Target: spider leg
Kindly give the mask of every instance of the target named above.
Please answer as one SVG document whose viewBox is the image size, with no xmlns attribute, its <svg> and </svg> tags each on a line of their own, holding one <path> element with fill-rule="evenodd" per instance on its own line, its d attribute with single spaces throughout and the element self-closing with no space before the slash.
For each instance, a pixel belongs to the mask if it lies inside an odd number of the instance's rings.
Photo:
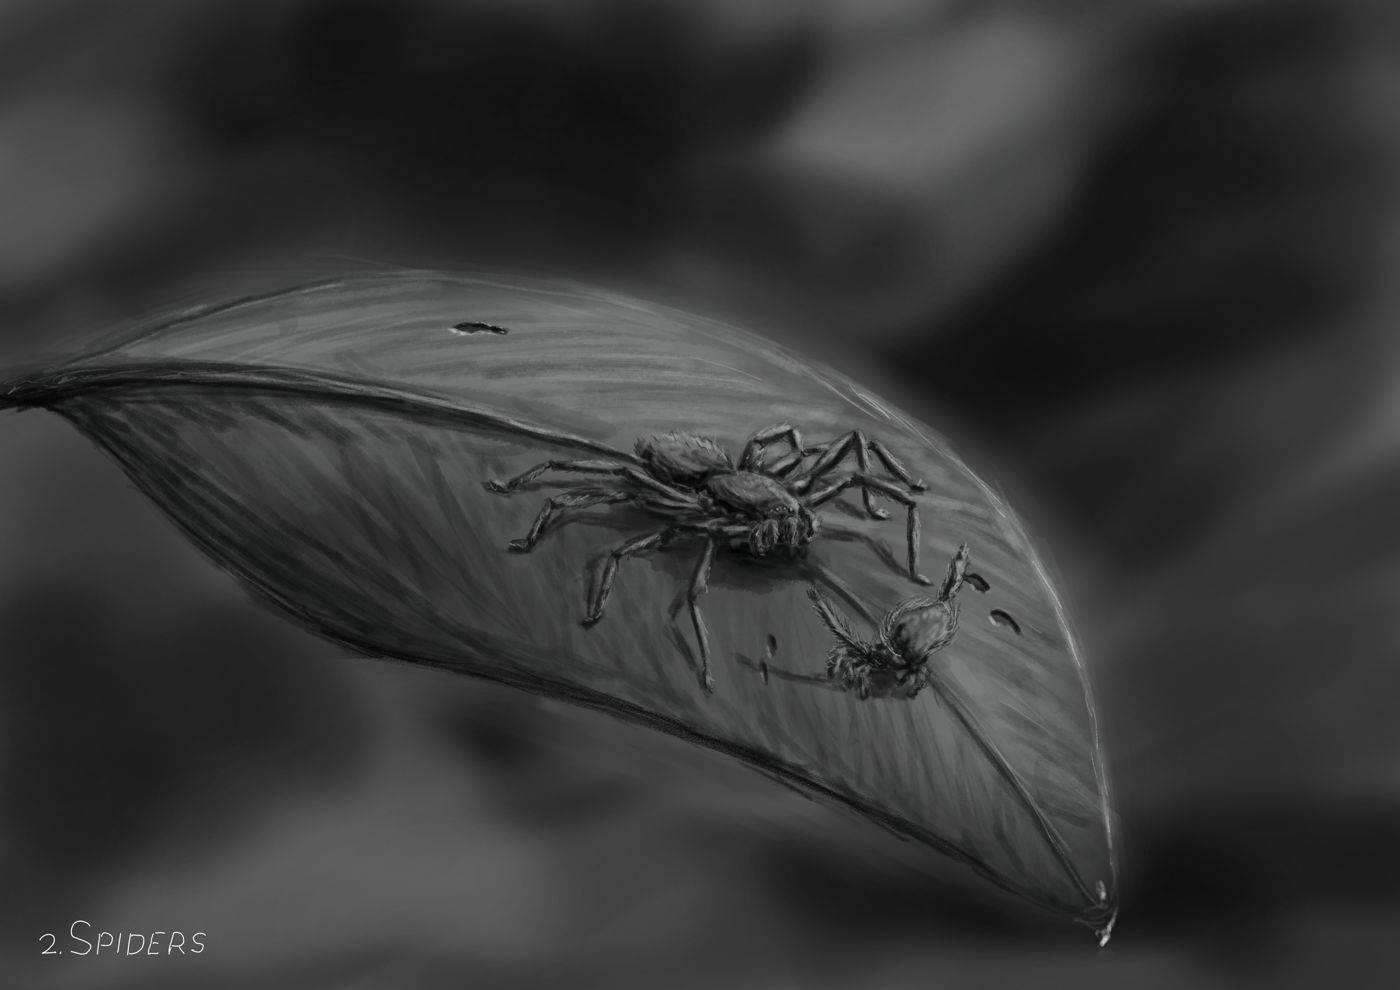
<svg viewBox="0 0 1400 990">
<path fill-rule="evenodd" d="M 804 473 L 803 491 L 815 481 L 835 469 L 844 460 L 854 454 L 859 472 L 866 475 L 870 474 L 869 442 L 858 429 L 830 443 L 824 453 Z M 888 518 L 888 513 L 874 506 L 874 493 L 869 488 L 862 488 L 862 496 L 867 515 L 880 520 Z"/>
<path fill-rule="evenodd" d="M 583 488 L 569 490 L 548 498 L 525 537 L 509 541 L 508 547 L 512 552 L 529 553 L 552 525 L 565 510 L 579 509 L 601 504 L 612 504 L 629 500 L 633 497 L 628 492 Z"/>
<path fill-rule="evenodd" d="M 794 451 L 784 456 L 770 466 L 765 469 L 765 473 L 776 478 L 784 478 L 801 465 L 805 458 L 812 453 L 810 449 L 806 451 Z"/>
<path fill-rule="evenodd" d="M 967 579 L 967 569 L 971 555 L 967 543 L 961 543 L 950 564 L 943 587 L 939 595 L 939 599 L 946 602 L 955 597 Z"/>
<path fill-rule="evenodd" d="M 880 624 L 879 620 L 860 597 L 851 587 L 833 572 L 819 563 L 809 562 L 807 566 L 815 578 L 825 584 L 855 609 L 872 628 L 878 628 Z"/>
<path fill-rule="evenodd" d="M 893 475 L 912 490 L 918 492 L 926 490 L 927 486 L 923 481 L 914 479 L 908 471 L 879 440 L 871 439 L 869 443 L 869 447 L 889 473 Z"/>
<path fill-rule="evenodd" d="M 682 600 L 688 604 L 699 647 L 702 684 L 707 693 L 713 693 L 714 684 L 710 669 L 709 635 L 697 603 L 699 598 L 708 591 L 708 581 L 716 549 L 716 542 L 711 536 L 706 543 L 693 573 L 688 591 L 683 599 L 678 599 L 670 614 L 673 623 Z"/>
<path fill-rule="evenodd" d="M 816 507 L 834 498 L 847 489 L 859 486 L 863 491 L 874 490 L 905 506 L 907 510 L 908 573 L 915 583 L 927 585 L 933 582 L 918 572 L 918 561 L 920 537 L 920 521 L 915 498 L 892 483 L 860 473 L 854 473 L 841 480 L 829 483 L 817 491 L 803 498 L 803 503 L 810 508 Z"/>
<path fill-rule="evenodd" d="M 863 646 L 857 639 L 846 618 L 819 589 L 814 586 L 808 589 L 808 596 L 819 616 L 830 632 L 847 645 L 858 648 Z"/>
<path fill-rule="evenodd" d="M 505 482 L 490 480 L 483 483 L 487 490 L 499 494 L 509 494 L 538 477 L 551 470 L 566 472 L 623 475 L 635 468 L 631 465 L 614 461 L 598 460 L 549 460 L 532 468 Z"/>
<path fill-rule="evenodd" d="M 689 505 L 697 504 L 694 495 L 669 485 L 638 468 L 629 466 L 619 472 L 629 480 L 664 496 L 669 499 L 683 502 Z"/>
<path fill-rule="evenodd" d="M 772 476 L 788 481 L 790 489 L 796 494 L 801 495 L 811 483 L 810 468 L 800 470 L 807 458 L 815 456 L 819 457 L 827 452 L 836 441 L 829 441 L 805 447 L 802 451 L 794 451 L 781 458 L 765 471 Z"/>
<path fill-rule="evenodd" d="M 886 471 L 914 491 L 924 491 L 928 487 L 921 481 L 915 480 L 907 470 L 880 441 L 867 438 L 861 431 L 855 430 L 850 433 L 811 450 L 823 450 L 822 456 L 803 473 L 809 483 L 832 471 L 846 458 L 854 455 L 859 473 L 870 474 L 870 453 L 874 454 Z M 871 494 L 867 489 L 863 494 L 867 510 L 875 518 L 886 518 L 884 513 L 872 507 Z"/>
<path fill-rule="evenodd" d="M 755 470 L 760 466 L 764 448 L 768 445 L 785 439 L 789 443 L 792 453 L 800 456 L 804 450 L 799 432 L 791 424 L 783 423 L 757 431 L 746 443 L 739 462 L 739 470 Z"/>
<path fill-rule="evenodd" d="M 824 455 L 836 441 L 828 441 L 806 447 L 803 451 L 795 451 L 783 457 L 770 468 L 768 473 L 778 477 L 785 477 L 799 468 L 808 457 Z M 809 470 L 797 471 L 797 476 L 792 483 L 795 490 L 800 492 L 810 483 Z"/>
<path fill-rule="evenodd" d="M 657 548 L 669 533 L 669 530 L 659 530 L 652 533 L 634 538 L 615 547 L 611 550 L 583 623 L 584 626 L 591 626 L 602 618 L 605 604 L 611 593 L 620 561 L 625 558 Z"/>
</svg>

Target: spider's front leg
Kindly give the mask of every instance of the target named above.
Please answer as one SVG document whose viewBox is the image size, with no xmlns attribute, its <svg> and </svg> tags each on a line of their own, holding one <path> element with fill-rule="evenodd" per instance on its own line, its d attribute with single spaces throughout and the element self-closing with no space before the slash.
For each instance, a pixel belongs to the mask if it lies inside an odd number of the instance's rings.
<svg viewBox="0 0 1400 990">
<path fill-rule="evenodd" d="M 551 470 L 565 472 L 613 475 L 623 475 L 633 469 L 633 465 L 608 460 L 549 460 L 530 469 L 515 477 L 504 482 L 489 480 L 483 483 L 488 491 L 499 494 L 509 494 Z"/>
<path fill-rule="evenodd" d="M 971 576 L 967 573 L 970 560 L 970 553 L 968 545 L 964 542 L 959 547 L 950 563 L 945 580 L 939 594 L 939 600 L 944 602 L 951 601 L 958 593 Z"/>
<path fill-rule="evenodd" d="M 927 585 L 932 583 L 930 579 L 918 572 L 918 566 L 921 525 L 916 501 L 911 495 L 892 483 L 861 473 L 853 473 L 845 478 L 831 483 L 802 498 L 803 504 L 809 508 L 815 508 L 853 487 L 860 487 L 866 494 L 873 490 L 890 498 L 906 507 L 908 517 L 907 526 L 908 574 L 915 583 Z"/>
</svg>

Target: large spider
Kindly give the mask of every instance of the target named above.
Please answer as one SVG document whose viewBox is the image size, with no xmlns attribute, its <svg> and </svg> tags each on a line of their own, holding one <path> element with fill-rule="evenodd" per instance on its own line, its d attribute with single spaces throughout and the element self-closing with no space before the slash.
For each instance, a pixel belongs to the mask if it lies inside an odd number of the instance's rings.
<svg viewBox="0 0 1400 990">
<path fill-rule="evenodd" d="M 913 699 L 930 683 L 929 660 L 955 638 L 960 610 L 954 599 L 965 582 L 980 587 L 986 583 L 967 571 L 970 557 L 967 545 L 962 544 L 951 562 L 943 585 L 935 599 L 916 598 L 904 601 L 887 612 L 877 627 L 877 640 L 868 643 L 857 638 L 845 616 L 816 588 L 808 589 L 813 606 L 838 643 L 828 653 L 825 677 L 770 669 L 766 661 L 755 665 L 767 682 L 771 673 L 787 680 L 811 682 L 854 693 L 862 700 L 878 698 Z M 770 638 L 767 653 L 770 659 L 775 646 Z"/>
<path fill-rule="evenodd" d="M 671 620 L 687 602 L 699 647 L 702 685 L 712 692 L 708 632 L 696 602 L 705 593 L 716 550 L 725 549 L 751 557 L 802 556 L 825 525 L 815 510 L 852 488 L 861 489 L 866 512 L 873 518 L 886 519 L 889 514 L 873 505 L 876 494 L 888 497 L 907 508 L 907 568 L 910 579 L 923 585 L 931 582 L 918 571 L 920 523 L 915 500 L 908 490 L 869 473 L 872 455 L 889 473 L 913 491 L 925 490 L 881 443 L 856 432 L 807 448 L 795 427 L 783 424 L 758 431 L 747 442 L 736 466 L 727 451 L 714 440 L 687 433 L 665 433 L 639 439 L 635 457 L 598 460 L 549 460 L 505 482 L 486 481 L 487 490 L 506 495 L 550 471 L 604 476 L 601 483 L 572 488 L 548 498 L 525 537 L 509 542 L 510 551 L 530 552 L 567 511 L 598 505 L 629 503 L 666 521 L 662 527 L 613 546 L 592 592 L 583 625 L 590 626 L 601 619 L 622 559 L 685 542 L 704 543 L 686 594 L 671 607 Z M 785 440 L 791 450 L 771 464 L 764 463 L 767 446 Z M 841 463 L 853 456 L 858 470 L 832 475 Z M 827 534 L 859 536 L 828 523 Z"/>
</svg>

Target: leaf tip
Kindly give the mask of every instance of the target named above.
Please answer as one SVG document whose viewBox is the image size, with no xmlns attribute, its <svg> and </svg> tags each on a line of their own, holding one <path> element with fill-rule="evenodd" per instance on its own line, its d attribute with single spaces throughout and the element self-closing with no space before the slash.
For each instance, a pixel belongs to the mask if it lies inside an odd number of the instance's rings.
<svg viewBox="0 0 1400 990">
<path fill-rule="evenodd" d="M 1118 914 L 1118 904 L 1110 901 L 1104 881 L 1098 881 L 1096 887 L 1097 903 L 1080 916 L 1080 921 L 1092 930 L 1100 949 L 1106 948 L 1111 938 Z"/>
</svg>

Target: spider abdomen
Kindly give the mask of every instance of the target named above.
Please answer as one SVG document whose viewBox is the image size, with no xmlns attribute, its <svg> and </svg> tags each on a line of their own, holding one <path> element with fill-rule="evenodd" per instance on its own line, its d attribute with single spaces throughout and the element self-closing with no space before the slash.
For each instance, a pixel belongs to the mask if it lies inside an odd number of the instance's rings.
<svg viewBox="0 0 1400 990">
<path fill-rule="evenodd" d="M 939 602 L 930 602 L 912 609 L 899 616 L 892 622 L 888 637 L 890 645 L 900 656 L 910 659 L 926 657 L 949 642 L 956 632 L 957 620 L 956 606 L 949 603 Z"/>
<path fill-rule="evenodd" d="M 636 444 L 636 453 L 652 474 L 664 481 L 696 486 L 715 473 L 733 471 L 733 463 L 728 453 L 713 439 L 685 433 L 666 433 L 639 439 Z"/>
</svg>

